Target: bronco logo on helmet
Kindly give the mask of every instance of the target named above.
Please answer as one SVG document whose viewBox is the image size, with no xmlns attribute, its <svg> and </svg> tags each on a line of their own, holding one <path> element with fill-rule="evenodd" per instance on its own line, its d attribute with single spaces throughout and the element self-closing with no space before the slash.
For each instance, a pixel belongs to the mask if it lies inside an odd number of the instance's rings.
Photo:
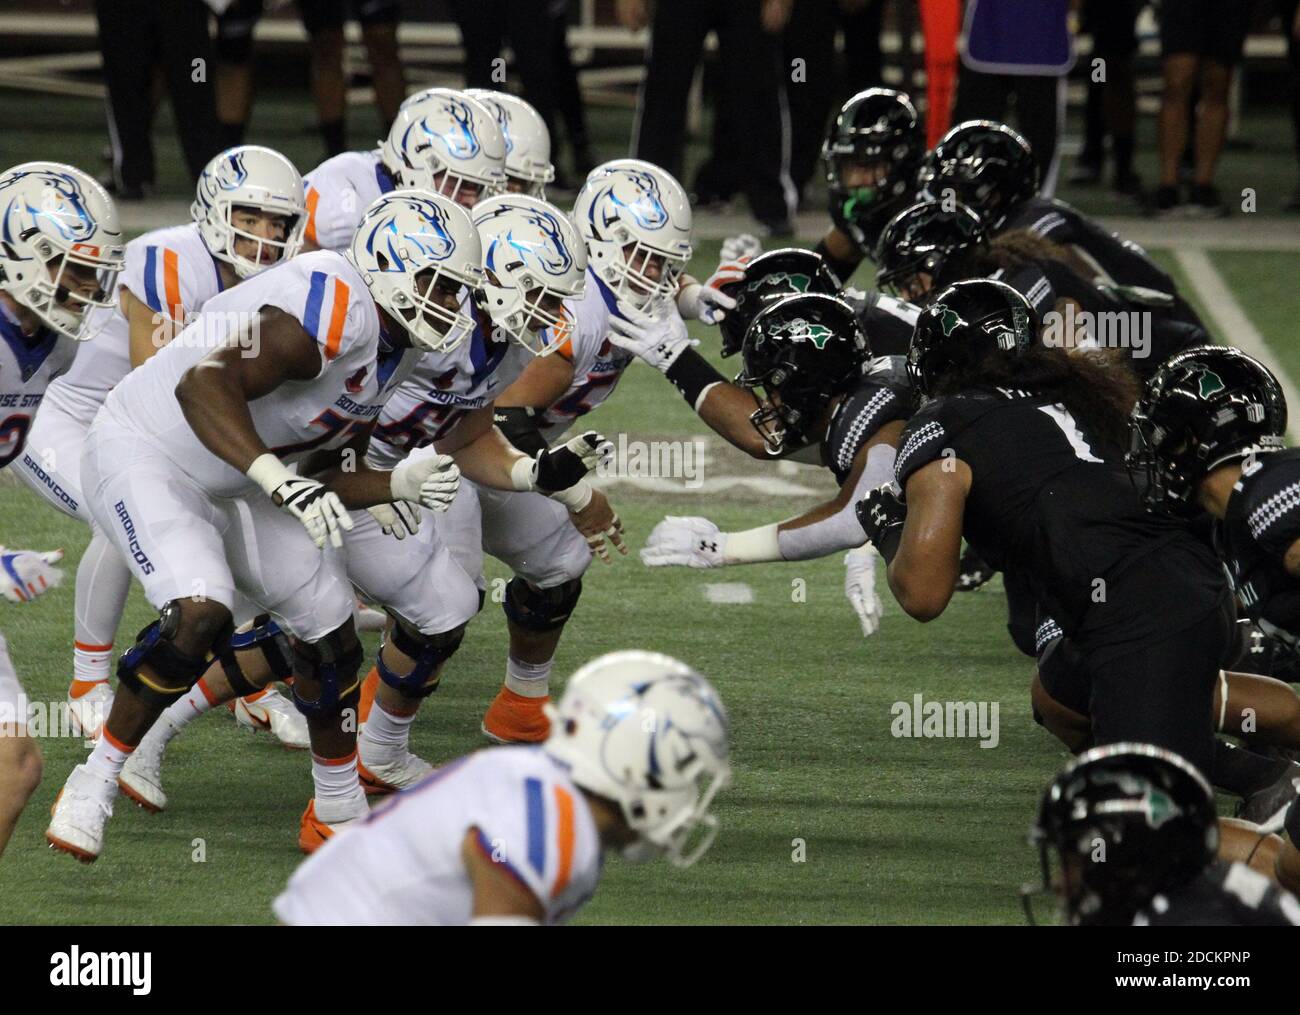
<svg viewBox="0 0 1300 1015">
<path fill-rule="evenodd" d="M 406 272 L 406 266 L 396 244 L 403 240 L 416 244 L 420 252 L 433 259 L 444 260 L 455 251 L 455 243 L 450 234 L 443 209 L 428 201 L 410 201 L 408 206 L 416 211 L 428 228 L 417 232 L 399 233 L 397 227 L 397 214 L 393 212 L 377 221 L 367 237 L 366 248 L 369 253 L 376 253 L 376 244 L 387 244 L 387 265 L 379 270 L 394 272 Z"/>
<path fill-rule="evenodd" d="M 14 218 L 18 219 L 18 234 L 33 228 L 40 230 L 43 224 L 48 225 L 63 239 L 73 243 L 82 242 L 91 238 L 97 228 L 86 207 L 86 199 L 77 181 L 65 174 L 46 171 L 39 174 L 44 182 L 39 209 L 25 200 L 13 199 L 4 207 L 3 218 L 5 243 L 11 243 L 14 229 Z M 0 184 L 0 190 L 7 189 L 33 173 L 22 172 L 11 175 Z M 25 212 L 29 221 L 23 222 L 20 216 Z"/>
<path fill-rule="evenodd" d="M 669 217 L 660 197 L 658 184 L 653 175 L 640 170 L 625 170 L 624 172 L 636 182 L 638 189 L 637 196 L 630 202 L 622 200 L 614 191 L 613 185 L 609 186 L 606 191 L 612 203 L 629 211 L 640 226 L 647 229 L 657 229 L 667 224 Z M 606 223 L 613 222 L 615 218 L 609 217 Z"/>
</svg>

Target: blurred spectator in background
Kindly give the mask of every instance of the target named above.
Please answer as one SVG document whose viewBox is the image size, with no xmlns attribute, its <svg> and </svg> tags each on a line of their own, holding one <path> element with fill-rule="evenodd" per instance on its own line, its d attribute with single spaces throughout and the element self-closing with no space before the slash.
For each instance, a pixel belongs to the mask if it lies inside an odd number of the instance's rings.
<svg viewBox="0 0 1300 1015">
<path fill-rule="evenodd" d="M 108 101 L 107 106 L 113 175 L 104 184 L 121 200 L 139 200 L 148 195 L 155 181 L 155 166 L 151 135 L 154 105 L 153 84 L 156 66 L 161 66 L 187 168 L 195 183 L 208 161 L 221 149 L 216 117 L 212 78 L 214 51 L 207 24 L 211 8 L 201 0 L 171 0 L 165 5 L 153 0 L 96 0 L 95 7 Z M 213 0 L 214 8 L 224 6 L 221 0 Z"/>
<path fill-rule="evenodd" d="M 880 38 L 885 0 L 798 0 L 797 17 L 792 17 L 784 33 L 784 68 L 792 68 L 795 60 L 803 60 L 804 80 L 787 82 L 786 89 L 791 129 L 790 177 L 802 203 L 804 189 L 817 167 L 821 145 L 831 114 L 843 98 L 884 81 Z M 837 31 L 843 31 L 844 55 L 842 76 L 838 68 L 835 47 Z M 715 129 L 715 152 L 720 151 L 718 133 Z"/>
<path fill-rule="evenodd" d="M 1008 108 L 1013 102 L 1015 126 L 1030 144 L 1039 164 L 1042 195 L 1053 195 L 1057 178 L 1059 133 L 1064 124 L 1066 76 L 1073 64 L 1072 42 L 1067 21 L 1071 0 L 968 0 L 964 26 L 965 42 L 953 120 L 958 123 L 975 118 L 1008 122 Z"/>
<path fill-rule="evenodd" d="M 396 41 L 402 0 L 298 0 L 297 4 L 309 42 L 311 88 L 327 158 L 346 150 L 346 80 L 344 70 L 344 27 L 349 5 L 360 24 L 372 79 L 381 134 L 386 134 L 405 95 L 405 78 Z M 251 110 L 254 91 L 253 32 L 265 9 L 287 6 L 287 0 L 233 0 L 217 18 L 218 89 L 217 106 L 223 143 L 226 147 L 243 142 Z"/>
<path fill-rule="evenodd" d="M 554 77 L 556 112 L 564 127 L 564 137 L 569 149 L 569 161 L 574 178 L 572 182 L 558 175 L 556 183 L 560 190 L 579 187 L 595 164 L 591 149 L 584 107 L 576 69 L 573 65 L 567 39 L 570 0 L 550 0 L 546 5 L 550 23 L 551 39 L 551 63 Z M 558 162 L 559 135 L 549 124 L 552 137 L 552 162 Z"/>
<path fill-rule="evenodd" d="M 693 0 L 689 3 L 658 2 L 651 13 L 648 0 L 617 0 L 620 22 L 634 31 L 651 24 L 651 37 L 632 141 L 632 154 L 661 166 L 678 178 L 682 178 L 688 95 L 710 29 L 717 33 L 722 85 L 714 115 L 726 118 L 720 129 L 727 144 L 699 169 L 693 186 L 698 204 L 708 204 L 727 197 L 737 188 L 747 195 L 751 211 L 771 236 L 789 236 L 797 197 L 789 173 L 789 115 L 782 86 L 789 69 L 782 66 L 781 37 L 789 18 L 793 0 Z"/>
<path fill-rule="evenodd" d="M 1229 213 L 1213 183 L 1227 128 L 1229 91 L 1235 66 L 1241 59 L 1251 13 L 1251 0 L 1162 0 L 1159 11 L 1164 80 L 1164 89 L 1159 120 L 1160 184 L 1154 199 L 1156 214 L 1166 217 L 1221 217 Z M 1179 185 L 1179 164 L 1189 140 L 1189 119 L 1194 94 L 1199 86 L 1200 98 L 1195 115 L 1194 172 L 1189 199 L 1184 205 Z"/>
<path fill-rule="evenodd" d="M 1290 75 L 1290 99 L 1298 166 L 1300 166 L 1300 0 L 1279 0 L 1282 16 L 1282 29 L 1287 38 Z M 1300 181 L 1296 189 L 1284 209 L 1291 212 L 1300 212 Z"/>
<path fill-rule="evenodd" d="M 1109 134 L 1113 164 L 1112 187 L 1116 193 L 1141 198 L 1141 182 L 1133 168 L 1135 140 L 1136 100 L 1134 57 L 1138 48 L 1136 20 L 1147 0 L 1084 0 L 1080 29 L 1092 37 L 1093 49 L 1087 76 L 1088 86 L 1085 114 L 1085 143 L 1069 181 L 1076 184 L 1096 184 L 1102 181 L 1105 158 L 1105 138 Z"/>
</svg>

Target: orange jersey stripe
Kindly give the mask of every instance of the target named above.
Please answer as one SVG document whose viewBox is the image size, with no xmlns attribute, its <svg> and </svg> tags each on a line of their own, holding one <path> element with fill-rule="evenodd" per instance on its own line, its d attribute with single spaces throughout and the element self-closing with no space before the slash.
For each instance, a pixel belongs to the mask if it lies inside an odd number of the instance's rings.
<svg viewBox="0 0 1300 1015">
<path fill-rule="evenodd" d="M 571 874 L 575 841 L 574 812 L 574 801 L 572 795 L 560 786 L 554 786 L 557 811 L 556 829 L 558 849 L 558 867 L 556 879 L 552 893 L 552 898 L 558 898 L 568 886 Z"/>
<path fill-rule="evenodd" d="M 305 229 L 305 239 L 314 246 L 318 246 L 316 228 L 316 212 L 320 194 L 314 187 L 310 187 L 307 192 L 306 199 L 306 208 L 309 215 Z"/>
<path fill-rule="evenodd" d="M 183 320 L 183 308 L 180 297 L 180 290 L 178 276 L 178 260 L 176 252 L 170 249 L 164 249 L 163 257 L 164 275 L 164 285 L 167 310 L 174 321 L 180 324 Z"/>
<path fill-rule="evenodd" d="M 346 317 L 350 293 L 350 289 L 341 279 L 335 278 L 334 283 L 334 296 L 330 322 L 324 352 L 326 360 L 332 360 L 337 354 L 340 348 L 343 329 Z"/>
</svg>

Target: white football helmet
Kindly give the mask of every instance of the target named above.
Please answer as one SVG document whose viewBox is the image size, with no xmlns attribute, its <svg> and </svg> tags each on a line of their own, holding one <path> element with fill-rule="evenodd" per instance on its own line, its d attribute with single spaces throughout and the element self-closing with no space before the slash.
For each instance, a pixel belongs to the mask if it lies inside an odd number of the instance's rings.
<svg viewBox="0 0 1300 1015">
<path fill-rule="evenodd" d="M 666 655 L 642 651 L 620 651 L 603 655 L 576 671 L 558 705 L 544 706 L 552 728 L 543 750 L 566 769 L 577 787 L 616 803 L 640 840 L 624 851 L 633 860 L 660 853 L 678 868 L 692 865 L 709 848 L 717 832 L 717 818 L 708 811 L 716 793 L 730 783 L 727 713 L 710 683 L 685 664 Z"/>
<path fill-rule="evenodd" d="M 479 188 L 479 200 L 505 190 L 505 141 L 493 112 L 462 92 L 445 88 L 431 88 L 415 94 L 403 103 L 386 139 L 381 144 L 381 158 L 385 164 L 396 172 L 402 186 L 424 189 L 455 200 L 468 180 Z"/>
<path fill-rule="evenodd" d="M 555 168 L 551 161 L 551 141 L 545 121 L 532 105 L 521 98 L 509 93 L 484 89 L 466 89 L 465 94 L 477 100 L 495 115 L 505 141 L 505 172 L 507 179 L 517 181 L 521 186 L 521 192 L 545 199 L 545 185 L 555 179 Z"/>
<path fill-rule="evenodd" d="M 87 322 L 93 308 L 111 309 L 115 305 L 117 277 L 124 265 L 125 253 L 121 228 L 113 201 L 101 185 L 83 171 L 62 163 L 39 161 L 20 164 L 0 174 L 0 289 L 37 315 L 44 324 L 66 337 L 84 341 L 94 336 Z M 93 315 L 101 328 L 111 315 L 102 313 Z"/>
<path fill-rule="evenodd" d="M 494 323 L 536 356 L 557 350 L 570 325 L 562 300 L 579 299 L 584 295 L 587 259 L 582 240 L 565 214 L 559 209 L 535 197 L 522 194 L 503 194 L 478 203 L 471 213 L 482 243 L 486 308 Z"/>
<path fill-rule="evenodd" d="M 307 220 L 304 183 L 298 171 L 286 157 L 271 149 L 254 145 L 241 145 L 223 151 L 210 161 L 200 176 L 191 214 L 210 253 L 215 257 L 231 265 L 240 278 L 248 278 L 275 264 L 294 257 L 300 251 Z M 232 220 L 235 208 L 248 208 L 284 217 L 285 231 L 283 240 L 268 239 L 237 228 Z M 238 239 L 254 243 L 254 256 L 248 257 L 235 251 Z M 263 252 L 278 252 L 275 260 L 263 261 Z"/>
<path fill-rule="evenodd" d="M 365 211 L 346 256 L 363 276 L 375 302 L 405 326 L 415 347 L 434 352 L 447 352 L 457 347 L 470 334 L 474 322 L 464 308 L 470 305 L 470 297 L 460 290 L 480 288 L 483 277 L 479 236 L 467 211 L 450 199 L 421 190 L 399 189 L 381 196 Z M 458 310 L 450 310 L 436 297 L 453 292 L 460 295 Z"/>
<path fill-rule="evenodd" d="M 678 181 L 660 168 L 634 160 L 618 160 L 635 165 L 613 166 L 608 163 L 592 171 L 576 199 L 572 217 L 587 244 L 589 258 L 597 275 L 613 290 L 617 298 L 642 311 L 658 300 L 676 296 L 680 276 L 691 257 L 692 216 L 689 202 Z M 657 280 L 646 271 L 652 263 L 660 267 Z"/>
</svg>

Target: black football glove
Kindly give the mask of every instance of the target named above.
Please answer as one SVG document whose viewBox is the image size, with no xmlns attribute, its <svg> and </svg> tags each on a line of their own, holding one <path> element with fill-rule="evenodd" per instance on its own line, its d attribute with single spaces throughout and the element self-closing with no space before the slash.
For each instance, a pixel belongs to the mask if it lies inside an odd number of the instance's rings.
<svg viewBox="0 0 1300 1015">
<path fill-rule="evenodd" d="M 542 451 L 536 458 L 534 483 L 537 490 L 547 494 L 569 489 L 585 477 L 601 463 L 613 454 L 613 444 L 595 431 L 587 431 L 557 448 Z"/>
<path fill-rule="evenodd" d="M 968 544 L 959 561 L 959 575 L 954 586 L 954 590 L 960 592 L 974 591 L 992 579 L 998 571 L 982 559 Z"/>
<path fill-rule="evenodd" d="M 906 508 L 896 484 L 888 483 L 872 491 L 864 498 L 855 504 L 855 514 L 868 539 L 887 562 L 891 562 L 898 548 L 906 515 Z"/>
</svg>

